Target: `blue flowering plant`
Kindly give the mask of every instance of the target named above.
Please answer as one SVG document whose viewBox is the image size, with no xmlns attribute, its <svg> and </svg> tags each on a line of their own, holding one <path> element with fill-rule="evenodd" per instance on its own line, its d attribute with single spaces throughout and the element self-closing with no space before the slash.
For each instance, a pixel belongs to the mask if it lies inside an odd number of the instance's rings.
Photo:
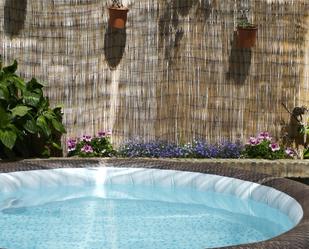
<svg viewBox="0 0 309 249">
<path fill-rule="evenodd" d="M 158 141 L 144 142 L 138 139 L 134 139 L 126 142 L 120 146 L 119 152 L 119 156 L 126 157 L 139 157 L 162 158 L 239 158 L 241 154 L 242 149 L 242 145 L 240 143 L 224 142 L 216 144 L 210 144 L 202 140 L 195 140 L 191 143 L 180 144 L 165 142 L 167 141 Z"/>
<path fill-rule="evenodd" d="M 272 160 L 279 159 L 294 158 L 296 155 L 295 151 L 291 148 L 284 148 L 277 142 L 272 138 L 268 132 L 265 131 L 260 133 L 255 137 L 250 137 L 248 142 L 245 146 L 243 153 L 242 152 L 243 157 L 247 158 L 268 159 Z"/>
<path fill-rule="evenodd" d="M 68 153 L 69 157 L 73 156 L 86 157 L 110 157 L 116 154 L 115 150 L 114 150 L 110 140 L 112 132 L 108 131 L 106 132 L 104 131 L 100 132 L 99 132 L 97 136 L 83 135 L 82 137 L 78 138 L 70 138 L 67 143 Z"/>
</svg>

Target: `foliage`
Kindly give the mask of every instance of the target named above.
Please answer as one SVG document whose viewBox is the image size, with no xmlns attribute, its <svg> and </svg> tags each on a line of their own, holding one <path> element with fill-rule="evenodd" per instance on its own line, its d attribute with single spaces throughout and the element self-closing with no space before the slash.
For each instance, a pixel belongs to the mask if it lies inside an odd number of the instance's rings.
<svg viewBox="0 0 309 249">
<path fill-rule="evenodd" d="M 309 139 L 309 118 L 307 121 L 307 124 L 303 124 L 301 127 L 300 131 L 299 131 L 301 135 L 308 137 L 306 138 Z M 307 148 L 305 148 L 303 156 L 304 159 L 309 159 L 309 148 L 307 145 Z"/>
<path fill-rule="evenodd" d="M 243 153 L 243 157 L 248 158 L 268 159 L 272 160 L 277 159 L 292 158 L 296 155 L 292 148 L 291 150 L 290 148 L 284 149 L 277 143 L 273 141 L 273 139 L 268 132 L 262 132 L 256 137 L 250 137 L 250 138 L 244 149 Z"/>
<path fill-rule="evenodd" d="M 48 98 L 43 96 L 43 85 L 34 78 L 27 82 L 16 74 L 17 66 L 17 60 L 12 65 L 2 68 L 2 64 L 0 61 L 0 151 L 0 158 L 30 157 L 43 156 L 49 156 L 52 152 L 61 151 L 60 139 L 62 134 L 66 132 L 62 122 L 62 114 L 60 105 L 52 110 L 49 106 L 49 102 Z"/>
<path fill-rule="evenodd" d="M 249 21 L 246 14 L 243 11 L 241 18 L 238 19 L 237 26 L 241 28 L 256 28 L 256 25 L 249 22 Z"/>
<path fill-rule="evenodd" d="M 305 159 L 309 159 L 309 148 L 306 148 L 304 151 L 303 158 Z"/>
<path fill-rule="evenodd" d="M 223 142 L 218 144 L 212 145 L 202 140 L 196 140 L 191 143 L 189 143 L 178 145 L 174 143 L 169 143 L 165 141 L 159 141 L 143 142 L 139 140 L 134 139 L 126 142 L 120 147 L 119 151 L 119 155 L 125 157 L 140 157 L 163 158 L 239 158 L 241 154 L 242 147 L 240 143 Z"/>
<path fill-rule="evenodd" d="M 99 132 L 98 136 L 94 136 L 94 137 L 87 135 L 83 135 L 82 137 L 75 139 L 69 139 L 67 144 L 68 146 L 68 156 L 93 157 L 109 157 L 115 155 L 115 151 L 110 141 L 110 138 L 111 132 Z"/>
<path fill-rule="evenodd" d="M 302 124 L 300 130 L 299 131 L 301 135 L 304 135 L 309 136 L 309 118 L 307 121 L 307 124 Z"/>
</svg>

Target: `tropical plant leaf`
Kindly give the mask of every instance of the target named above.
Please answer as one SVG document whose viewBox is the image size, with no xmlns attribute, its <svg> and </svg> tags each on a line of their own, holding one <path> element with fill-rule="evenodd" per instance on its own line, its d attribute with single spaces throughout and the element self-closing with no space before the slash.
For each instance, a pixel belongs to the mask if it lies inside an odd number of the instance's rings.
<svg viewBox="0 0 309 249">
<path fill-rule="evenodd" d="M 35 107 L 37 107 L 40 101 L 41 97 L 41 95 L 31 92 L 27 91 L 25 91 L 23 95 L 24 99 L 24 104 Z"/>
<path fill-rule="evenodd" d="M 7 100 L 9 99 L 9 92 L 6 86 L 0 84 L 0 99 Z"/>
<path fill-rule="evenodd" d="M 61 145 L 58 144 L 54 142 L 53 141 L 51 145 L 55 148 L 59 150 L 62 150 Z"/>
<path fill-rule="evenodd" d="M 8 127 L 6 126 L 10 123 L 11 119 L 11 115 L 8 113 L 0 106 L 0 128 L 3 128 Z"/>
<path fill-rule="evenodd" d="M 45 97 L 42 96 L 39 103 L 37 107 L 38 109 L 38 113 L 44 113 L 46 111 L 50 110 L 49 105 L 49 99 Z"/>
<path fill-rule="evenodd" d="M 15 60 L 14 59 L 14 63 L 11 65 L 3 68 L 3 71 L 6 73 L 15 73 L 17 69 L 18 65 L 17 61 Z"/>
<path fill-rule="evenodd" d="M 17 117 L 16 116 L 22 117 L 26 115 L 32 108 L 25 106 L 17 106 L 11 110 L 13 117 Z"/>
<path fill-rule="evenodd" d="M 55 114 L 50 110 L 49 111 L 45 111 L 43 114 L 46 119 L 51 120 L 52 120 L 56 118 Z"/>
<path fill-rule="evenodd" d="M 17 136 L 15 132 L 10 130 L 0 130 L 0 139 L 4 146 L 11 150 L 14 146 L 16 141 Z"/>
<path fill-rule="evenodd" d="M 16 88 L 22 90 L 20 91 L 24 91 L 26 88 L 24 81 L 24 80 L 16 75 L 10 75 L 4 79 L 8 82 L 12 83 Z"/>
<path fill-rule="evenodd" d="M 38 131 L 36 123 L 33 119 L 30 119 L 26 121 L 23 127 L 24 127 L 25 130 L 33 134 L 34 134 Z"/>
<path fill-rule="evenodd" d="M 37 79 L 33 78 L 28 82 L 26 84 L 27 90 L 32 91 L 37 89 L 41 89 L 45 86 L 43 84 L 38 82 Z"/>
<path fill-rule="evenodd" d="M 38 117 L 36 121 L 36 124 L 41 130 L 46 137 L 49 137 L 51 135 L 51 131 L 46 121 L 45 117 L 41 115 L 41 116 Z"/>
<path fill-rule="evenodd" d="M 63 125 L 62 124 L 62 123 L 55 119 L 52 119 L 52 124 L 54 128 L 58 131 L 62 133 L 66 133 L 66 131 Z"/>
</svg>

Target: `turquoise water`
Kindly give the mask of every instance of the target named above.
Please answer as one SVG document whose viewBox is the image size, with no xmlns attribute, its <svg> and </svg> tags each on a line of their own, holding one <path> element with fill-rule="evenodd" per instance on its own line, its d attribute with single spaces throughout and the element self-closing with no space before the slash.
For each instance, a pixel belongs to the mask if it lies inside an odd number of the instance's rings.
<svg viewBox="0 0 309 249">
<path fill-rule="evenodd" d="M 106 186 L 70 187 L 43 189 L 38 191 L 24 190 L 15 193 L 5 194 L 0 194 L 0 248 L 15 249 L 133 249 L 201 249 L 253 242 L 269 239 L 288 230 L 294 226 L 287 216 L 277 210 L 260 203 L 250 200 L 242 200 L 233 196 L 209 192 L 201 192 L 190 189 L 168 189 L 156 187 L 108 185 Z"/>
</svg>

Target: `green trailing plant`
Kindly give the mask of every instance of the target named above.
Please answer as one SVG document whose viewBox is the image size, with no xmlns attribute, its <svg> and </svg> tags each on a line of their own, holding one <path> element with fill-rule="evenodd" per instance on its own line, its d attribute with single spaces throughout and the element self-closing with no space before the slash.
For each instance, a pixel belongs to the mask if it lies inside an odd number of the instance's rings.
<svg viewBox="0 0 309 249">
<path fill-rule="evenodd" d="M 27 82 L 16 74 L 18 64 L 16 59 L 12 65 L 3 68 L 0 57 L 0 145 L 0 158 L 9 158 L 24 157 L 22 158 L 48 156 L 57 154 L 61 154 L 61 142 L 60 144 L 61 135 L 66 132 L 62 122 L 62 118 L 61 105 L 51 109 L 48 98 L 43 96 L 43 89 L 44 85 L 40 83 L 34 78 Z"/>
</svg>

